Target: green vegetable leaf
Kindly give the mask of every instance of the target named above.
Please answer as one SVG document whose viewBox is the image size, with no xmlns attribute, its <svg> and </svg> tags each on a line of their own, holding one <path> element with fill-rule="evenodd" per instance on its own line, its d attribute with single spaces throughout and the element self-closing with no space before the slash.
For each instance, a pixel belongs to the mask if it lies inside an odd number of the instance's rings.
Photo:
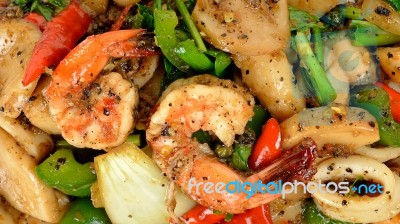
<svg viewBox="0 0 400 224">
<path fill-rule="evenodd" d="M 34 10 L 36 12 L 44 16 L 47 21 L 50 21 L 51 20 L 53 16 L 54 10 L 47 6 L 48 5 L 41 4 L 37 4 L 37 5 Z"/>
<path fill-rule="evenodd" d="M 240 144 L 235 144 L 234 151 L 232 155 L 232 165 L 237 169 L 243 171 L 248 171 L 249 169 L 247 161 L 251 153 L 252 148 L 246 145 Z"/>
<path fill-rule="evenodd" d="M 45 2 L 47 3 L 40 1 L 42 0 L 13 0 L 14 4 L 18 5 L 25 13 L 30 12 L 35 12 L 44 16 L 47 21 L 50 21 L 53 17 L 55 15 L 56 11 L 60 11 L 64 8 L 66 7 L 66 3 L 68 3 L 64 0 L 49 0 Z"/>
<path fill-rule="evenodd" d="M 66 4 L 65 0 L 48 0 L 48 3 L 52 5 L 57 8 L 63 8 L 67 5 Z"/>
</svg>

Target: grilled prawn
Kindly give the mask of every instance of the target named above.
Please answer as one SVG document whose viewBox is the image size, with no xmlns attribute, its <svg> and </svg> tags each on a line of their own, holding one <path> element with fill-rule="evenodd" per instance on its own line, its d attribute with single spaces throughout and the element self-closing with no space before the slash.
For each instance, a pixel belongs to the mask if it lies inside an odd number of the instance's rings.
<svg viewBox="0 0 400 224">
<path fill-rule="evenodd" d="M 44 94 L 49 104 L 49 110 L 55 121 L 61 130 L 62 136 L 71 144 L 77 147 L 87 147 L 97 149 L 103 149 L 119 145 L 125 140 L 133 127 L 135 120 L 134 112 L 138 104 L 138 88 L 118 73 L 114 72 L 100 76 L 101 71 L 111 57 L 139 57 L 157 54 L 155 51 L 138 48 L 136 41 L 130 39 L 136 37 L 143 30 L 120 30 L 89 37 L 72 50 L 58 66 L 52 75 L 52 80 Z"/>
<path fill-rule="evenodd" d="M 218 79 L 209 75 L 203 75 L 184 80 L 179 80 L 172 84 L 162 97 L 156 112 L 152 116 L 146 135 L 147 139 L 153 150 L 154 159 L 163 172 L 194 200 L 203 205 L 221 211 L 232 213 L 240 213 L 247 209 L 264 204 L 280 196 L 268 194 L 257 194 L 248 199 L 244 193 L 230 194 L 226 192 L 222 194 L 216 192 L 209 194 L 203 191 L 196 192 L 190 191 L 188 182 L 202 182 L 207 181 L 215 184 L 221 182 L 226 184 L 233 181 L 246 181 L 255 182 L 264 177 L 262 171 L 249 177 L 244 176 L 218 160 L 206 143 L 202 144 L 192 139 L 193 132 L 200 130 L 213 132 L 226 146 L 232 145 L 236 135 L 243 134 L 247 122 L 253 115 L 254 99 L 246 90 L 231 81 Z"/>
</svg>

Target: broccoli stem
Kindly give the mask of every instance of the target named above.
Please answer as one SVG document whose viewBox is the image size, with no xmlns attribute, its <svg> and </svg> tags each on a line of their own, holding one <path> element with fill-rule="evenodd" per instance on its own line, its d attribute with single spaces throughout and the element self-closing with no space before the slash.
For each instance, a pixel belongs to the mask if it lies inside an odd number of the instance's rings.
<svg viewBox="0 0 400 224">
<path fill-rule="evenodd" d="M 376 26 L 370 22 L 357 20 L 352 20 L 350 24 L 350 28 L 354 30 L 353 31 L 350 36 L 353 41 L 353 45 L 358 46 L 379 46 L 392 44 L 396 43 L 400 41 L 400 36 L 385 31 Z"/>
<path fill-rule="evenodd" d="M 192 19 L 190 14 L 183 1 L 181 0 L 175 0 L 176 5 L 179 11 L 182 16 L 184 21 L 190 32 L 194 40 L 194 41 L 201 52 L 205 52 L 208 50 L 207 49 L 202 39 L 200 34 L 197 29 Z"/>
<path fill-rule="evenodd" d="M 326 105 L 333 101 L 336 97 L 336 93 L 334 89 L 328 79 L 324 70 L 321 65 L 318 61 L 311 48 L 310 43 L 306 36 L 303 32 L 297 32 L 294 38 L 297 51 L 301 60 L 303 63 L 307 71 L 308 77 L 311 83 L 316 95 L 316 97 L 320 105 Z"/>
</svg>

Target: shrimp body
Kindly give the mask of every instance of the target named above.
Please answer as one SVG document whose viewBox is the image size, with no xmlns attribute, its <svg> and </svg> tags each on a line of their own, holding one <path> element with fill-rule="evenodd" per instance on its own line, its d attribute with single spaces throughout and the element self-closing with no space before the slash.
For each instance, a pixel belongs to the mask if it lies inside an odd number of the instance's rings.
<svg viewBox="0 0 400 224">
<path fill-rule="evenodd" d="M 96 149 L 103 149 L 119 145 L 125 140 L 133 127 L 134 123 L 134 112 L 138 104 L 138 92 L 137 87 L 126 80 L 118 73 L 113 72 L 105 75 L 99 76 L 101 71 L 111 56 L 122 56 L 122 50 L 131 56 L 136 57 L 148 55 L 152 55 L 152 52 L 136 48 L 136 43 L 127 40 L 139 34 L 143 30 L 120 30 L 89 37 L 70 52 L 67 56 L 57 67 L 52 75 L 52 80 L 44 94 L 49 104 L 49 110 L 58 127 L 60 128 L 62 135 L 69 143 L 77 147 L 88 147 Z"/>
<path fill-rule="evenodd" d="M 175 81 L 166 91 L 167 95 L 163 96 L 158 108 L 151 118 L 146 134 L 147 139 L 153 150 L 154 159 L 163 172 L 179 186 L 188 195 L 199 203 L 217 210 L 232 213 L 241 213 L 246 209 L 251 208 L 276 198 L 276 195 L 262 195 L 262 197 L 253 197 L 248 199 L 244 193 L 238 194 L 221 193 L 214 192 L 210 194 L 203 191 L 195 192 L 196 188 L 190 189 L 190 183 L 210 182 L 215 183 L 222 182 L 226 184 L 233 181 L 244 182 L 247 178 L 217 159 L 206 143 L 202 144 L 192 139 L 193 132 L 200 130 L 213 132 L 226 146 L 232 145 L 236 135 L 243 134 L 247 122 L 253 115 L 254 98 L 241 87 L 228 80 L 221 80 L 208 75 L 203 75 L 184 80 Z M 180 86 L 176 83 L 185 84 Z"/>
</svg>

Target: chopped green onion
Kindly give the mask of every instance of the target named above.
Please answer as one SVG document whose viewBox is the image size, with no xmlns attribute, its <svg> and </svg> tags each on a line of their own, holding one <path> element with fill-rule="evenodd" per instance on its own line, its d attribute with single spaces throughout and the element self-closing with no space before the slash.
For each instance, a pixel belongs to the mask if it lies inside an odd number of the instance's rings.
<svg viewBox="0 0 400 224">
<path fill-rule="evenodd" d="M 213 70 L 214 69 L 214 65 L 212 61 L 203 53 L 199 51 L 199 50 L 195 45 L 195 43 L 191 40 L 189 39 L 178 43 L 175 49 L 175 53 L 185 62 L 190 65 L 190 67 L 197 71 L 198 72 L 209 72 Z"/>
<path fill-rule="evenodd" d="M 184 3 L 182 0 L 175 0 L 176 5 L 179 11 L 182 16 L 184 21 L 190 32 L 193 38 L 196 45 L 201 52 L 203 52 L 207 51 L 207 49 L 202 39 L 200 34 L 197 29 L 191 17 L 189 12 Z"/>
<path fill-rule="evenodd" d="M 139 147 L 141 145 L 141 141 L 140 136 L 139 134 L 132 134 L 134 135 L 129 135 L 126 141 L 129 142 L 133 143 L 134 144 Z"/>
<path fill-rule="evenodd" d="M 350 36 L 353 41 L 353 45 L 358 46 L 377 46 L 388 45 L 396 43 L 400 41 L 400 36 L 385 31 L 381 29 L 375 25 L 369 22 L 365 21 L 356 20 L 352 20 L 349 27 L 353 29 L 353 31 Z"/>
<path fill-rule="evenodd" d="M 360 8 L 353 7 L 349 6 L 345 6 L 347 7 L 343 7 L 341 11 L 344 17 L 350 19 L 358 20 L 362 20 L 363 18 L 362 13 Z"/>
<path fill-rule="evenodd" d="M 316 27 L 312 29 L 313 31 L 314 42 L 315 44 L 314 46 L 315 50 L 315 54 L 318 61 L 321 65 L 324 63 L 324 48 L 323 44 L 322 39 L 321 29 L 317 27 Z"/>
<path fill-rule="evenodd" d="M 297 32 L 294 38 L 297 51 L 306 69 L 309 76 L 309 78 L 314 90 L 315 88 L 316 97 L 320 105 L 326 105 L 331 102 L 336 98 L 336 93 L 334 89 L 328 79 L 326 74 L 324 70 L 312 51 L 310 44 L 305 34 L 301 32 Z"/>
</svg>

